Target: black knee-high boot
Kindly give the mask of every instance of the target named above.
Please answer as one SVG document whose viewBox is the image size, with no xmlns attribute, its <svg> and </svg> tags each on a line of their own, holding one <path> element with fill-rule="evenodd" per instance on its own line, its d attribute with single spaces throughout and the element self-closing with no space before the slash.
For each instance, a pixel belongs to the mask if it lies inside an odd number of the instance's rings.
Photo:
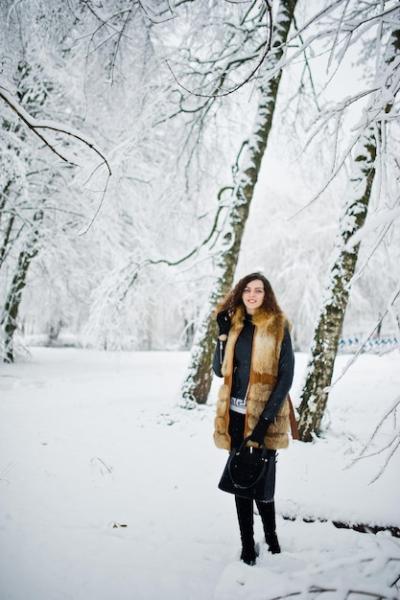
<svg viewBox="0 0 400 600">
<path fill-rule="evenodd" d="M 257 555 L 256 553 L 254 539 L 254 528 L 253 505 L 253 500 L 236 496 L 235 495 L 235 500 L 242 544 L 241 560 L 249 565 L 255 565 Z"/>
<path fill-rule="evenodd" d="M 269 550 L 272 554 L 276 554 L 281 552 L 281 550 L 277 536 L 276 531 L 276 527 L 275 506 L 274 502 L 260 502 L 256 501 L 257 507 L 262 520 L 265 537 L 266 542 L 269 548 Z"/>
</svg>

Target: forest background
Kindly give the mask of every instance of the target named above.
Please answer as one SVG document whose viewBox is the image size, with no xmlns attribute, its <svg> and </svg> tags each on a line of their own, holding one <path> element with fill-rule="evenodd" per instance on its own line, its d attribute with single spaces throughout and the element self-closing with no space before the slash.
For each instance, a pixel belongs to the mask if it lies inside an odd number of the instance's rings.
<svg viewBox="0 0 400 600">
<path fill-rule="evenodd" d="M 398 381 L 400 217 L 399 159 L 400 5 L 393 0 L 0 0 L 0 350 L 1 368 L 2 447 L 0 532 L 3 540 L 2 587 L 9 598 L 130 598 L 133 589 L 137 598 L 258 598 L 327 593 L 340 597 L 394 598 L 399 586 L 398 462 L 400 442 Z M 262 546 L 258 568 L 250 568 L 233 559 L 238 540 L 232 526 L 233 499 L 216 488 L 226 457 L 211 443 L 216 389 L 211 390 L 211 358 L 216 338 L 214 306 L 240 276 L 262 269 L 292 324 L 297 368 L 292 392 L 302 441 L 294 440 L 280 462 L 277 501 L 282 555 L 273 558 Z M 151 492 L 157 471 L 165 502 Z M 336 357 L 341 347 L 352 355 Z"/>
<path fill-rule="evenodd" d="M 246 168 L 243 148 L 250 145 L 262 81 L 270 79 L 275 35 L 285 10 L 292 13 L 288 36 L 273 74 L 282 74 L 268 144 L 257 175 L 258 179 L 235 270 L 235 279 L 248 272 L 262 270 L 272 283 L 281 304 L 293 324 L 295 349 L 308 351 L 324 296 L 338 233 L 343 226 L 343 212 L 354 184 L 354 144 L 371 124 L 379 140 L 367 222 L 356 241 L 362 241 L 341 337 L 374 333 L 398 335 L 399 196 L 398 132 L 398 58 L 392 63 L 394 80 L 384 76 L 388 46 L 400 23 L 397 2 L 273 2 L 181 1 L 165 2 L 114 1 L 18 2 L 1 0 L 2 63 L 0 108 L 2 121 L 0 227 L 1 242 L 0 293 L 3 357 L 11 361 L 30 342 L 71 344 L 108 349 L 190 349 L 200 315 L 215 287 L 229 224 L 233 183 Z M 380 108 L 390 116 L 371 116 L 371 97 L 380 93 Z"/>
</svg>

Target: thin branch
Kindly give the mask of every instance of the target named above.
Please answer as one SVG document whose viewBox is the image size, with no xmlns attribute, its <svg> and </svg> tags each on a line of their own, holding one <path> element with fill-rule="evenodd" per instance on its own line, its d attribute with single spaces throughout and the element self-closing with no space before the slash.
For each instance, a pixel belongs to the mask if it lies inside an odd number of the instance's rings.
<svg viewBox="0 0 400 600">
<path fill-rule="evenodd" d="M 384 319 L 397 299 L 400 295 L 400 281 L 395 291 L 385 310 L 378 320 L 374 325 L 370 332 L 364 339 L 359 348 L 350 361 L 349 360 L 342 372 L 334 381 L 329 387 L 324 390 L 330 392 L 333 388 L 344 376 L 349 369 L 354 363 L 363 350 L 370 339 Z"/>
<path fill-rule="evenodd" d="M 218 208 L 210 231 L 206 238 L 190 252 L 176 261 L 172 261 L 167 259 L 148 259 L 144 262 L 151 265 L 164 264 L 168 266 L 176 266 L 184 262 L 190 258 L 195 254 L 210 241 L 217 229 L 218 220 L 221 212 L 225 207 L 225 205 L 218 206 Z"/>
<path fill-rule="evenodd" d="M 133 8 L 133 3 L 127 12 L 126 18 L 125 18 L 121 28 L 120 29 L 114 47 L 113 55 L 111 63 L 111 84 L 115 83 L 114 82 L 114 72 L 118 53 L 122 38 L 128 25 L 130 19 L 132 14 Z M 139 5 L 142 6 L 140 2 L 139 0 Z"/>
<path fill-rule="evenodd" d="M 306 52 L 307 48 L 304 48 L 303 54 L 305 63 L 305 67 L 308 73 L 313 97 L 318 112 L 322 112 L 318 102 L 318 98 L 315 87 L 313 79 L 312 73 L 307 54 Z M 298 32 L 298 28 L 297 21 L 295 15 L 293 15 L 293 23 L 294 27 Z M 299 33 L 299 38 L 302 45 L 304 45 L 303 37 Z"/>
<path fill-rule="evenodd" d="M 272 10 L 268 0 L 265 0 L 267 9 L 269 34 L 265 43 L 265 49 L 255 68 L 251 72 L 242 82 L 230 89 L 222 92 L 217 92 L 210 94 L 205 94 L 193 91 L 185 87 L 178 79 L 168 61 L 166 59 L 166 63 L 176 83 L 185 91 L 189 94 L 197 97 L 206 98 L 219 98 L 227 96 L 237 91 L 253 79 L 253 78 L 263 63 L 271 48 L 272 32 L 273 28 L 272 23 Z M 220 82 L 223 82 L 229 72 L 228 66 L 221 76 Z M 236 60 L 235 63 L 242 63 L 242 60 Z M 217 87 L 217 89 L 221 89 L 221 83 Z"/>
<path fill-rule="evenodd" d="M 120 303 L 124 300 L 129 290 L 137 279 L 140 271 L 144 268 L 151 265 L 152 266 L 163 264 L 169 266 L 177 266 L 186 261 L 200 251 L 202 247 L 206 246 L 210 241 L 215 233 L 219 234 L 220 232 L 217 227 L 220 213 L 226 206 L 222 203 L 218 208 L 210 231 L 206 238 L 198 245 L 186 255 L 174 261 L 166 259 L 147 259 L 142 262 L 137 264 L 135 272 L 131 277 L 131 279 L 121 297 L 120 298 Z M 229 186 L 225 186 L 218 194 L 218 200 L 221 200 L 222 193 L 229 189 L 234 190 Z"/>
<path fill-rule="evenodd" d="M 368 598 L 373 598 L 377 600 L 394 600 L 394 597 L 392 595 L 388 596 L 387 594 L 379 592 L 373 592 L 363 589 L 357 589 L 347 588 L 345 597 L 343 596 L 346 600 L 352 595 L 364 596 Z M 338 588 L 323 587 L 316 585 L 311 585 L 307 590 L 307 594 L 319 594 L 339 592 Z M 302 590 L 291 592 L 269 598 L 267 600 L 283 600 L 283 599 L 301 595 L 303 597 L 304 591 Z M 342 595 L 344 591 L 342 588 L 339 593 Z"/>
<path fill-rule="evenodd" d="M 358 457 L 351 462 L 356 462 L 364 456 L 366 450 L 387 418 L 389 417 L 391 413 L 396 411 L 397 408 L 400 404 L 400 395 L 394 402 L 391 407 L 387 410 L 375 428 L 373 432 L 368 440 L 365 444 L 360 453 Z"/>
<path fill-rule="evenodd" d="M 85 235 L 89 230 L 93 224 L 99 213 L 101 209 L 104 202 L 110 179 L 110 176 L 107 176 L 107 178 L 105 186 L 102 192 L 102 193 L 99 204 L 94 214 L 86 228 L 79 232 L 79 235 Z"/>
<path fill-rule="evenodd" d="M 340 17 L 339 25 L 336 31 L 332 45 L 330 55 L 328 60 L 327 69 L 329 70 L 331 64 L 333 59 L 334 52 L 334 48 L 336 47 L 338 40 L 340 32 L 348 6 L 350 0 L 346 0 L 345 3 L 342 13 Z"/>
<path fill-rule="evenodd" d="M 78 130 L 63 126 L 55 122 L 46 120 L 38 120 L 30 115 L 24 108 L 20 106 L 4 87 L 0 85 L 0 96 L 4 101 L 35 134 L 58 156 L 64 161 L 76 166 L 75 164 L 61 155 L 50 143 L 47 139 L 38 132 L 38 129 L 45 129 L 62 133 L 77 139 L 88 147 L 101 157 L 108 171 L 110 177 L 112 173 L 111 168 L 107 159 L 94 142 L 87 138 Z"/>
<path fill-rule="evenodd" d="M 387 456 L 385 461 L 381 468 L 376 475 L 369 483 L 370 485 L 377 481 L 381 476 L 382 475 L 391 459 L 400 446 L 400 439 L 399 437 L 395 446 L 394 446 L 388 456 Z"/>
</svg>

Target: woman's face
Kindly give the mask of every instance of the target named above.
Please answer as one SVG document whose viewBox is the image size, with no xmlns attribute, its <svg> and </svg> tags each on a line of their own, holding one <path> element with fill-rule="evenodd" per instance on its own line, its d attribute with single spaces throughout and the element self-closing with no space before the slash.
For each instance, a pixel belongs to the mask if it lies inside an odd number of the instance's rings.
<svg viewBox="0 0 400 600">
<path fill-rule="evenodd" d="M 265 294 L 263 283 L 261 280 L 256 279 L 248 283 L 245 288 L 242 295 L 242 299 L 245 306 L 246 310 L 249 314 L 253 314 L 255 310 L 261 306 L 263 302 Z"/>
</svg>

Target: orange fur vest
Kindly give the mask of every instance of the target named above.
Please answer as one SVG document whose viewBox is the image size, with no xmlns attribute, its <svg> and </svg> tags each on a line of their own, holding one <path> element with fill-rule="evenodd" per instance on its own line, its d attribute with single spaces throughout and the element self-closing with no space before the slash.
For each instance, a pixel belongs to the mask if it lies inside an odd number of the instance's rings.
<svg viewBox="0 0 400 600">
<path fill-rule="evenodd" d="M 284 315 L 269 313 L 263 310 L 259 310 L 252 316 L 252 321 L 255 326 L 252 347 L 250 375 L 247 393 L 247 401 L 244 433 L 245 437 L 250 435 L 266 405 L 277 380 L 280 351 L 285 329 L 288 324 Z M 226 345 L 222 371 L 224 382 L 219 391 L 215 422 L 214 440 L 217 447 L 230 450 L 231 440 L 229 433 L 229 411 L 234 361 L 234 353 L 235 345 L 244 324 L 244 307 L 239 307 L 234 314 Z M 265 446 L 270 449 L 279 449 L 288 447 L 289 413 L 289 399 L 285 399 L 274 421 L 269 427 L 264 442 Z"/>
</svg>

